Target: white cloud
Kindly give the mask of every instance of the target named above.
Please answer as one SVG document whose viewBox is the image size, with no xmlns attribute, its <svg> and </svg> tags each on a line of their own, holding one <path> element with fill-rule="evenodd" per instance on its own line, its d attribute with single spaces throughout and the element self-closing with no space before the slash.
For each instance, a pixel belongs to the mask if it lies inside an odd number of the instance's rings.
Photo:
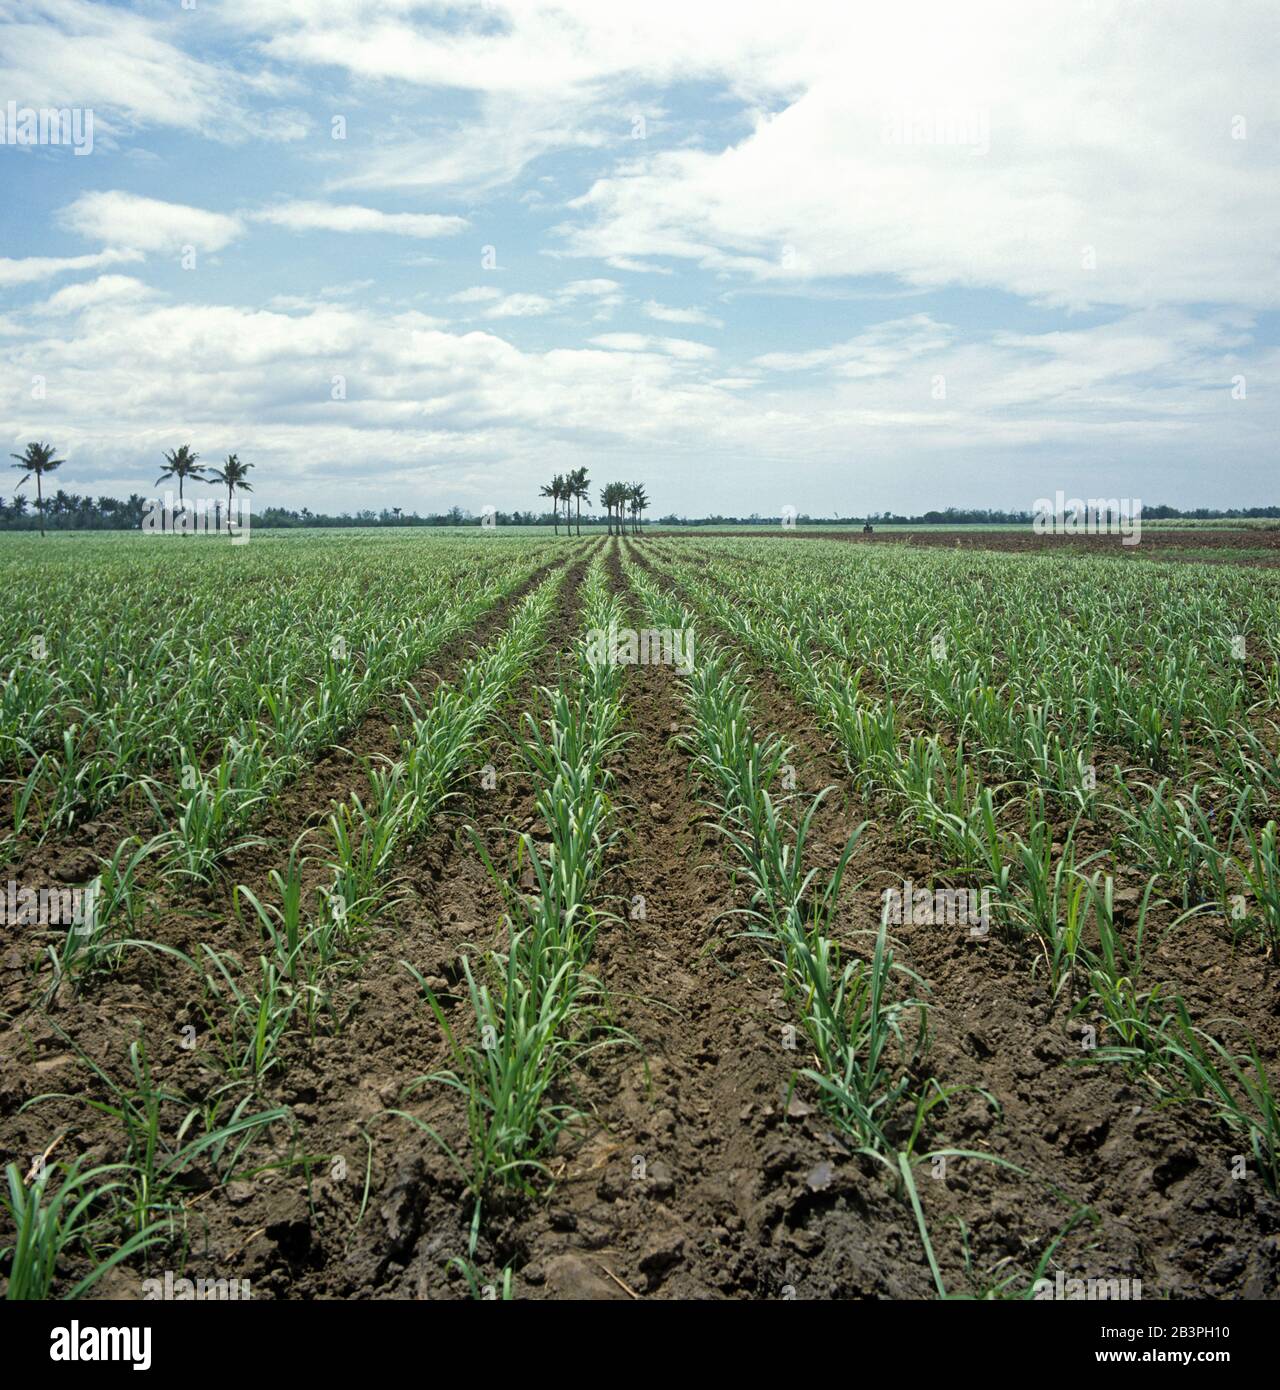
<svg viewBox="0 0 1280 1390">
<path fill-rule="evenodd" d="M 484 317 L 490 319 L 517 318 L 540 316 L 549 312 L 555 307 L 553 301 L 541 295 L 530 293 L 514 293 L 505 296 L 484 310 Z"/>
<path fill-rule="evenodd" d="M 0 287 L 34 282 L 77 271 L 94 269 L 124 262 L 135 262 L 143 259 L 142 252 L 116 249 L 110 249 L 95 254 L 76 257 L 53 258 L 49 257 L 32 257 L 16 259 L 0 258 Z"/>
<path fill-rule="evenodd" d="M 644 310 L 648 317 L 658 321 L 691 325 L 700 325 L 712 327 L 723 327 L 723 322 L 700 309 L 668 306 L 650 299 L 644 306 Z"/>
<path fill-rule="evenodd" d="M 598 297 L 613 297 L 620 288 L 619 282 L 606 278 L 594 278 L 573 281 L 564 285 L 559 293 L 568 298 L 575 298 L 583 296 Z"/>
<path fill-rule="evenodd" d="M 915 358 L 937 353 L 952 342 L 953 331 L 948 325 L 940 324 L 927 314 L 917 314 L 909 317 L 878 324 L 852 339 L 827 347 L 800 351 L 767 353 L 753 359 L 754 366 L 773 371 L 796 371 L 826 368 L 852 378 L 878 376 L 894 370 Z"/>
<path fill-rule="evenodd" d="M 674 274 L 673 268 L 654 263 L 644 261 L 633 257 L 610 254 L 605 257 L 606 264 L 615 269 L 638 273 L 670 275 Z"/>
<path fill-rule="evenodd" d="M 387 213 L 356 205 L 338 205 L 315 201 L 296 200 L 249 214 L 252 219 L 296 230 L 319 229 L 347 233 L 381 232 L 420 238 L 429 238 L 454 235 L 468 227 L 467 219 L 457 216 L 434 214 Z"/>
<path fill-rule="evenodd" d="M 136 278 L 120 275 L 103 275 L 94 280 L 67 286 L 53 294 L 40 308 L 44 312 L 56 314 L 74 313 L 105 304 L 116 304 L 139 301 L 153 297 L 156 292 Z"/>
<path fill-rule="evenodd" d="M 637 353 L 658 352 L 689 361 L 710 359 L 716 355 L 716 348 L 691 340 L 669 337 L 659 337 L 635 333 L 620 332 L 595 336 L 590 340 L 596 345 L 615 351 Z"/>
<path fill-rule="evenodd" d="M 197 15 L 174 8 L 149 16 L 85 0 L 28 0 L 0 5 L 0 93 L 39 106 L 93 108 L 98 128 L 162 126 L 200 133 L 215 139 L 241 139 L 253 136 L 291 140 L 304 134 L 306 118 L 296 111 L 282 110 L 250 113 L 245 103 L 254 92 L 268 94 L 287 84 L 268 75 L 251 75 L 227 66 L 198 59 L 183 51 L 182 43 L 195 37 L 190 26 L 201 23 Z"/>
<path fill-rule="evenodd" d="M 473 286 L 448 296 L 448 303 L 486 306 L 481 315 L 487 319 L 521 318 L 541 316 L 557 310 L 569 310 L 586 300 L 594 311 L 597 319 L 610 317 L 611 310 L 623 301 L 617 282 L 602 278 L 572 281 L 549 295 L 530 292 L 504 293 L 494 286 Z"/>
<path fill-rule="evenodd" d="M 815 6 L 778 38 L 780 99 L 754 114 L 749 134 L 724 148 L 658 149 L 601 178 L 573 204 L 580 218 L 563 229 L 571 252 L 637 264 L 662 256 L 692 262 L 712 271 L 782 284 L 852 276 L 891 276 L 905 285 L 991 287 L 1059 306 L 1214 302 L 1266 307 L 1280 303 L 1280 246 L 1260 229 L 1274 224 L 1274 143 L 1266 127 L 1268 62 L 1257 40 L 1270 24 L 1265 3 L 1246 4 L 1229 27 L 1189 3 L 1137 8 L 1110 3 L 1055 9 L 994 1 L 976 8 L 941 4 L 867 12 Z M 742 53 L 723 53 L 730 80 L 747 81 L 751 70 L 748 34 L 762 32 L 753 13 L 736 30 Z M 1254 112 L 1249 140 L 1231 139 L 1236 112 Z"/>
<path fill-rule="evenodd" d="M 300 6 L 292 0 L 234 0 L 226 15 L 261 36 L 267 54 L 289 63 L 344 69 L 353 79 L 462 90 L 475 99 L 466 117 L 407 145 L 379 148 L 352 182 L 371 186 L 488 184 L 511 178 L 549 149 L 608 141 L 627 157 L 576 202 L 579 219 L 566 228 L 568 249 L 624 269 L 656 269 L 664 257 L 691 260 L 710 269 L 782 282 L 841 276 L 891 276 L 910 286 L 988 286 L 1063 305 L 1212 301 L 1273 306 L 1280 298 L 1280 252 L 1274 238 L 1274 139 L 1267 128 L 1274 74 L 1265 35 L 1275 32 L 1269 0 L 1241 0 L 1228 24 L 1194 0 L 1139 7 L 1117 0 L 1047 7 L 995 0 L 958 8 L 945 0 L 869 10 L 838 0 L 816 0 L 797 14 L 768 0 L 744 0 L 732 10 L 661 0 L 621 10 L 588 0 L 464 4 L 437 16 L 406 0 Z M 706 133 L 684 147 L 630 138 L 630 116 L 656 88 L 696 81 L 712 85 L 749 121 L 747 133 L 717 148 Z M 1238 112 L 1252 120 L 1250 139 L 1232 140 L 1231 121 Z M 1095 248 L 1096 269 L 1084 268 L 1085 247 Z"/>
<path fill-rule="evenodd" d="M 956 341 L 928 325 L 874 324 L 854 339 L 865 347 L 824 365 L 866 360 L 866 344 L 916 342 L 919 349 L 875 374 L 753 377 L 731 364 L 708 380 L 714 350 L 702 343 L 625 333 L 540 352 L 523 351 L 491 331 L 450 332 L 425 314 L 384 312 L 348 303 L 291 306 L 290 312 L 120 297 L 104 312 L 88 285 L 73 331 L 36 310 L 17 311 L 14 336 L 0 339 L 0 410 L 16 438 L 51 437 L 65 458 L 67 488 L 126 491 L 151 483 L 150 459 L 175 438 L 189 438 L 206 455 L 236 450 L 260 463 L 260 500 L 312 505 L 423 505 L 470 496 L 463 474 L 480 469 L 490 491 L 476 500 L 533 506 L 533 477 L 605 455 L 622 476 L 644 476 L 659 508 L 714 506 L 696 480 L 733 478 L 748 509 L 789 501 L 805 507 L 907 506 L 922 493 L 940 504 L 973 496 L 963 460 L 981 459 L 983 499 L 1027 505 L 1049 487 L 1095 484 L 1071 470 L 1085 457 L 1112 494 L 1191 501 L 1206 495 L 1187 461 L 1212 455 L 1218 468 L 1237 466 L 1244 495 L 1262 500 L 1271 487 L 1257 461 L 1267 458 L 1280 418 L 1265 390 L 1241 404 L 1230 399 L 1230 376 L 1244 361 L 1253 387 L 1280 375 L 1280 352 L 1255 345 L 1249 321 L 1233 315 L 1135 314 L 1116 324 L 1045 333 L 991 333 L 982 341 Z M 58 391 L 34 408 L 27 387 L 36 373 L 60 382 Z M 335 373 L 346 378 L 347 400 L 330 398 Z M 775 497 L 779 460 L 785 460 L 786 497 Z M 947 398 L 935 400 L 930 385 L 943 374 Z"/>
<path fill-rule="evenodd" d="M 482 194 L 511 182 L 535 161 L 552 152 L 570 148 L 599 149 L 607 143 L 606 135 L 590 126 L 589 103 L 574 103 L 566 93 L 560 100 L 481 99 L 479 112 L 461 125 L 434 121 L 431 134 L 380 143 L 364 154 L 357 170 L 333 179 L 335 189 L 387 189 L 414 190 L 437 189 Z"/>
<path fill-rule="evenodd" d="M 63 226 L 87 239 L 142 252 L 171 253 L 190 245 L 203 252 L 216 252 L 243 234 L 244 228 L 239 218 L 188 206 L 113 190 L 83 194 L 60 212 L 59 219 Z"/>
</svg>

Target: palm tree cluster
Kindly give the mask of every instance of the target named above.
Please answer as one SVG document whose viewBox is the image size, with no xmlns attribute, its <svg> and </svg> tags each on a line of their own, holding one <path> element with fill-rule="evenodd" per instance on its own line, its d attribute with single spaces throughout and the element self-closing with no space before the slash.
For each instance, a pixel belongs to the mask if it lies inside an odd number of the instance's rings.
<svg viewBox="0 0 1280 1390">
<path fill-rule="evenodd" d="M 247 474 L 254 465 L 242 462 L 236 454 L 230 454 L 221 468 L 206 470 L 199 466 L 197 454 L 186 444 L 163 454 L 166 466 L 156 481 L 156 486 L 170 477 L 178 480 L 180 505 L 184 505 L 185 481 L 216 482 L 227 488 L 228 514 L 232 511 L 235 490 L 253 492 Z M 103 518 L 114 516 L 141 524 L 141 513 L 146 508 L 142 498 L 132 497 L 127 504 L 101 497 L 95 505 L 90 497 L 82 498 L 59 490 L 48 506 L 51 515 L 97 516 Z M 54 446 L 40 442 L 30 442 L 22 454 L 10 455 L 17 461 L 12 466 L 24 474 L 17 486 L 19 491 L 32 476 L 36 479 L 36 503 L 41 535 L 45 534 L 46 503 L 43 492 L 43 483 L 46 476 L 62 466 L 65 460 L 54 457 Z M 11 511 L 13 516 L 20 517 L 25 509 L 25 499 L 15 496 Z"/>
<path fill-rule="evenodd" d="M 183 503 L 184 484 L 187 479 L 203 482 L 216 482 L 227 487 L 228 512 L 232 511 L 234 491 L 253 492 L 247 479 L 248 471 L 255 465 L 242 462 L 235 453 L 229 454 L 222 468 L 206 470 L 198 466 L 199 456 L 185 444 L 164 454 L 166 466 L 156 481 L 157 486 L 167 478 L 177 478 L 179 487 L 179 503 Z"/>
<path fill-rule="evenodd" d="M 581 535 L 581 503 L 584 498 L 589 498 L 589 480 L 587 467 L 582 467 L 565 474 L 556 474 L 551 482 L 540 487 L 540 495 L 553 499 L 553 523 L 558 536 L 560 503 L 564 502 L 566 531 L 570 531 L 570 502 L 577 502 L 577 534 Z"/>
<path fill-rule="evenodd" d="M 600 503 L 606 509 L 609 534 L 614 534 L 615 520 L 618 534 L 623 534 L 626 524 L 626 517 L 630 517 L 632 531 L 637 532 L 643 513 L 650 505 L 643 483 L 612 482 L 601 488 Z M 548 483 L 541 486 L 539 496 L 551 498 L 553 502 L 553 523 L 557 536 L 560 519 L 560 504 L 564 502 L 566 530 L 571 530 L 570 502 L 576 503 L 577 534 L 581 535 L 581 504 L 583 499 L 589 500 L 589 480 L 587 468 L 582 467 L 565 474 L 558 474 Z"/>
<path fill-rule="evenodd" d="M 616 534 L 624 534 L 626 527 L 626 518 L 630 516 L 631 532 L 637 535 L 644 512 L 650 505 L 644 485 L 640 483 L 612 482 L 601 490 L 600 502 L 605 506 L 608 519 L 609 533 Z"/>
</svg>

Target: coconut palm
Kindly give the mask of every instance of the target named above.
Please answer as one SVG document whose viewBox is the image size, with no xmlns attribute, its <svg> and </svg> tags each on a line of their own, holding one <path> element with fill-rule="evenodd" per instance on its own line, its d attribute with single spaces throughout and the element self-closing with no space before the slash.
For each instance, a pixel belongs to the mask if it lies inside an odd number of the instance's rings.
<svg viewBox="0 0 1280 1390">
<path fill-rule="evenodd" d="M 40 519 L 40 532 L 44 537 L 44 511 L 42 481 L 44 475 L 53 471 L 66 461 L 54 458 L 54 446 L 31 441 L 22 455 L 14 454 L 10 456 L 19 461 L 12 466 L 25 472 L 17 487 L 22 487 L 29 478 L 34 475 L 37 483 L 37 507 Z"/>
<path fill-rule="evenodd" d="M 198 466 L 198 454 L 192 452 L 189 446 L 185 444 L 163 455 L 168 466 L 156 480 L 157 486 L 167 478 L 176 477 L 179 482 L 179 494 L 180 506 L 183 502 L 183 491 L 185 479 L 189 478 L 199 481 L 206 481 L 205 475 Z"/>
<path fill-rule="evenodd" d="M 561 487 L 561 498 L 565 507 L 566 534 L 571 534 L 570 505 L 574 495 L 573 488 L 574 475 L 572 471 L 564 475 L 559 475 Z"/>
<path fill-rule="evenodd" d="M 569 476 L 569 482 L 572 497 L 576 500 L 577 528 L 577 534 L 581 536 L 581 501 L 589 497 L 588 487 L 589 483 L 588 471 L 585 466 L 572 471 Z"/>
<path fill-rule="evenodd" d="M 247 472 L 256 465 L 242 463 L 236 454 L 229 454 L 223 468 L 212 470 L 210 476 L 211 480 L 216 480 L 227 487 L 228 495 L 228 520 L 232 512 L 234 491 L 238 489 L 244 492 L 252 492 L 253 488 L 247 480 Z"/>
<path fill-rule="evenodd" d="M 549 484 L 544 484 L 540 489 L 539 495 L 553 499 L 553 524 L 555 528 L 555 533 L 558 537 L 558 528 L 559 514 L 558 509 L 563 487 L 563 480 L 561 475 L 557 474 Z"/>
</svg>

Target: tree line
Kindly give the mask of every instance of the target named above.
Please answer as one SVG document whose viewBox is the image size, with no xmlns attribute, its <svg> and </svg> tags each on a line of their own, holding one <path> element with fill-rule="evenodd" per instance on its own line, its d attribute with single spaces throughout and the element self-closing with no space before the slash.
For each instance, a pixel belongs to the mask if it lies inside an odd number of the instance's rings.
<svg viewBox="0 0 1280 1390">
<path fill-rule="evenodd" d="M 29 443 L 12 466 L 23 474 L 11 501 L 0 498 L 0 530 L 57 529 L 94 530 L 140 529 L 152 500 L 135 493 L 124 499 L 68 493 L 60 488 L 50 496 L 45 496 L 45 480 L 65 463 L 48 443 Z M 266 507 L 257 517 L 258 527 L 465 526 L 481 524 L 469 511 L 455 506 L 443 512 L 423 515 L 397 507 L 332 514 L 278 507 Z M 948 507 L 910 515 L 884 511 L 847 517 L 800 514 L 794 519 L 801 525 L 843 526 L 876 523 L 883 525 L 1031 525 L 1032 511 Z M 590 503 L 590 480 L 586 466 L 557 475 L 538 492 L 553 503 L 550 511 L 495 511 L 489 516 L 499 526 L 552 525 L 557 535 L 561 521 L 581 535 L 582 503 Z M 188 480 L 225 486 L 229 514 L 237 491 L 253 492 L 247 473 L 255 466 L 230 453 L 219 468 L 200 466 L 199 455 L 186 444 L 163 454 L 165 466 L 155 485 L 176 478 L 181 505 Z M 609 534 L 638 533 L 650 503 L 643 483 L 610 482 L 600 489 L 599 504 L 604 508 Z M 1280 505 L 1241 508 L 1180 508 L 1162 504 L 1142 507 L 1146 520 L 1280 519 Z M 721 515 L 689 517 L 672 513 L 659 518 L 660 524 L 688 526 L 779 526 L 781 515 Z M 36 498 L 32 499 L 21 490 L 34 477 Z"/>
<path fill-rule="evenodd" d="M 13 468 L 23 473 L 11 503 L 0 499 L 0 529 L 39 529 L 43 537 L 47 523 L 57 529 L 141 529 L 151 501 L 135 493 L 125 500 L 68 493 L 60 488 L 50 497 L 45 497 L 45 480 L 66 463 L 49 443 L 31 442 L 22 454 L 13 454 Z M 327 527 L 379 525 L 456 526 L 476 524 L 471 514 L 456 506 L 443 513 L 421 516 L 396 507 L 335 515 L 274 507 L 265 508 L 257 520 L 260 527 Z M 200 465 L 198 454 L 185 444 L 163 454 L 165 466 L 155 484 L 177 479 L 179 507 L 185 507 L 186 482 L 216 483 L 227 488 L 227 509 L 230 517 L 236 491 L 253 492 L 247 473 L 256 466 L 231 453 L 219 469 Z M 539 493 L 553 501 L 550 514 L 491 511 L 486 519 L 497 525 L 537 525 L 550 520 L 558 536 L 562 504 L 567 531 L 571 524 L 571 508 L 576 506 L 577 533 L 581 534 L 582 502 L 590 500 L 590 479 L 586 466 L 556 475 Z M 609 534 L 622 534 L 629 519 L 632 532 L 637 534 L 650 501 L 642 483 L 611 482 L 601 489 L 600 504 L 605 507 Z M 30 500 L 21 490 L 35 478 L 35 516 L 29 515 Z"/>
</svg>

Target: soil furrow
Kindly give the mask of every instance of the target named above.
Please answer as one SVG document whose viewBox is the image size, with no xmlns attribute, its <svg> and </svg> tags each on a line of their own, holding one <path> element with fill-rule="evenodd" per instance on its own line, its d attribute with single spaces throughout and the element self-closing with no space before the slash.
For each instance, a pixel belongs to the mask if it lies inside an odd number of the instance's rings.
<svg viewBox="0 0 1280 1390">
<path fill-rule="evenodd" d="M 1092 1213 L 1060 1249 L 1060 1261 L 1069 1273 L 1142 1278 L 1145 1288 L 1178 1297 L 1273 1297 L 1280 1286 L 1280 1254 L 1272 1234 L 1280 1227 L 1280 1205 L 1266 1194 L 1259 1179 L 1236 1181 L 1231 1174 L 1240 1139 L 1198 1119 L 1187 1106 L 1162 1111 L 1147 1088 L 1127 1081 L 1118 1070 L 1073 1066 L 1081 1050 L 1081 1026 L 1032 974 L 1027 954 L 995 936 L 972 940 L 965 925 L 894 927 L 905 962 L 930 984 L 932 1045 L 926 1068 L 945 1086 L 967 1086 L 937 1118 L 933 1145 L 990 1151 L 1026 1171 L 1026 1178 L 977 1160 L 949 1161 L 940 1180 L 924 1184 L 922 1196 L 943 1270 L 964 1289 L 959 1223 L 963 1222 L 978 1286 L 997 1267 L 1030 1270 L 1046 1244 L 1078 1213 Z M 798 787 L 841 787 L 816 818 L 820 859 L 832 863 L 853 824 L 868 814 L 847 792 L 847 775 L 822 732 L 750 651 L 717 633 L 750 669 L 761 734 L 774 729 L 794 748 Z M 865 884 L 854 896 L 857 925 L 874 926 L 885 886 L 946 884 L 949 876 L 890 824 L 873 822 L 850 866 L 849 880 Z M 975 1088 L 991 1092 L 1003 1112 L 998 1118 Z M 655 582 L 679 595 L 679 587 L 650 567 Z"/>
<path fill-rule="evenodd" d="M 291 1138 L 277 1131 L 277 1159 L 294 1163 L 249 1182 L 208 1190 L 194 1211 L 197 1238 L 190 1257 L 191 1276 L 249 1278 L 258 1296 L 419 1296 L 446 1288 L 445 1258 L 466 1251 L 466 1209 L 459 1179 L 439 1152 L 405 1121 L 386 1116 L 409 1081 L 448 1063 L 440 1033 L 403 961 L 410 961 L 426 976 L 456 977 L 459 949 L 496 931 L 501 899 L 482 873 L 460 870 L 471 846 L 459 842 L 463 819 L 508 819 L 527 794 L 507 772 L 514 762 L 510 741 L 500 733 L 488 749 L 477 748 L 476 784 L 486 759 L 500 770 L 494 791 L 466 790 L 399 866 L 399 902 L 353 964 L 349 981 L 335 983 L 333 1030 L 310 1039 L 297 1033 L 285 1039 L 282 1071 L 261 1090 L 260 1107 L 289 1106 Z M 195 1097 L 208 1094 L 217 1078 L 195 1052 L 184 1050 L 180 1030 L 190 1023 L 203 1038 L 198 979 L 188 968 L 169 962 L 149 970 L 139 962 L 96 984 L 62 1022 L 69 1039 L 113 1074 L 123 1073 L 130 1040 L 145 1035 L 155 1074 L 165 1089 Z M 35 1066 L 7 1066 L 0 1075 L 1 1144 L 6 1158 L 39 1152 L 58 1132 L 66 1132 L 68 1147 L 114 1157 L 120 1138 L 114 1125 L 77 1102 L 97 1088 L 71 1047 L 42 1019 L 33 1017 L 9 1033 L 4 1054 L 15 1061 L 29 1053 Z M 543 660 L 553 664 L 576 624 L 576 594 L 587 559 L 577 552 L 547 630 Z M 457 1145 L 465 1138 L 465 1102 L 457 1092 L 433 1087 L 403 1107 L 432 1119 Z M 255 923 L 226 915 L 218 945 L 249 958 L 259 949 Z M 437 1259 L 428 1240 L 409 1276 L 404 1269 L 427 1210 L 436 1238 L 449 1249 Z M 432 673 L 432 687 L 469 657 L 471 644 L 483 640 L 475 628 Z M 103 1281 L 103 1296 L 137 1297 L 137 1276 L 120 1269 Z M 65 1090 L 71 1099 L 42 1103 L 18 1116 L 17 1107 L 39 1091 Z M 527 707 L 536 678 L 511 695 L 509 711 Z M 208 919 L 183 923 L 195 940 L 207 935 Z M 484 625 L 491 641 L 503 620 L 496 613 Z M 363 777 L 361 764 L 352 759 L 350 775 Z M 328 807 L 310 804 L 310 819 Z"/>
<path fill-rule="evenodd" d="M 929 1280 L 904 1211 L 856 1161 L 840 1162 L 844 1149 L 808 1103 L 787 1093 L 798 1055 L 788 1049 L 787 1016 L 772 967 L 755 944 L 741 939 L 741 919 L 730 915 L 744 903 L 723 867 L 723 844 L 707 826 L 685 755 L 671 746 L 672 734 L 686 722 L 676 672 L 669 666 L 631 667 L 625 693 L 631 739 L 617 780 L 628 844 L 617 881 L 621 921 L 600 933 L 595 952 L 617 1021 L 637 1045 L 604 1056 L 582 1072 L 575 1100 L 594 1112 L 589 1132 L 567 1145 L 555 1192 L 521 1235 L 529 1257 L 518 1278 L 532 1296 L 546 1298 L 927 1296 Z M 610 560 L 616 586 L 624 588 L 615 553 Z"/>
</svg>

